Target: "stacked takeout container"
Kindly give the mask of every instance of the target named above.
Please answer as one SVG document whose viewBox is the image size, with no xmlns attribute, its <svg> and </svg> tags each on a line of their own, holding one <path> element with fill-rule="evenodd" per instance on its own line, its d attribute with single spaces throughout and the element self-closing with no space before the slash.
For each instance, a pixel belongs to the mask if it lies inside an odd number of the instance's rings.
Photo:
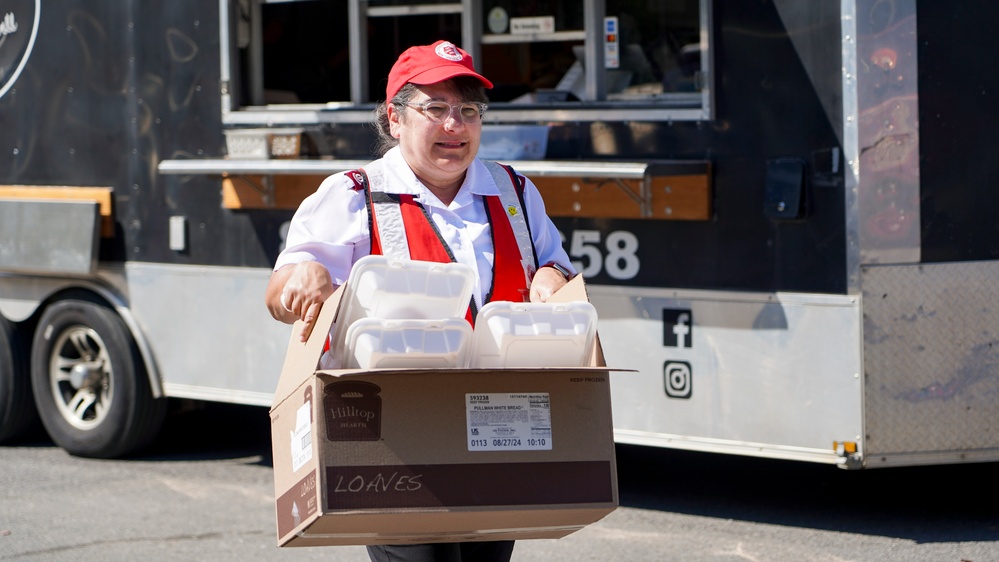
<svg viewBox="0 0 999 562">
<path fill-rule="evenodd" d="M 474 283 L 474 272 L 464 264 L 393 260 L 380 256 L 367 256 L 357 262 L 346 284 L 340 311 L 331 334 L 331 346 L 321 365 L 325 368 L 454 368 L 573 367 L 586 365 L 592 351 L 596 333 L 596 311 L 589 302 L 549 303 L 491 302 L 482 307 L 477 316 L 474 332 L 466 319 Z"/>
</svg>

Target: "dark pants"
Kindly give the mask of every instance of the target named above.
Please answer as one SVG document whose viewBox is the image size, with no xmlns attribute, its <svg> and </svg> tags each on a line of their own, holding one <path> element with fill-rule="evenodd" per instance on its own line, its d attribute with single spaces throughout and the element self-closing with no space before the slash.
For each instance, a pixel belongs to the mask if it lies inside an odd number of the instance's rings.
<svg viewBox="0 0 999 562">
<path fill-rule="evenodd" d="M 514 545 L 514 541 L 496 541 L 489 542 L 442 543 L 430 544 L 373 546 L 368 546 L 367 551 L 371 562 L 508 562 L 511 558 Z"/>
</svg>

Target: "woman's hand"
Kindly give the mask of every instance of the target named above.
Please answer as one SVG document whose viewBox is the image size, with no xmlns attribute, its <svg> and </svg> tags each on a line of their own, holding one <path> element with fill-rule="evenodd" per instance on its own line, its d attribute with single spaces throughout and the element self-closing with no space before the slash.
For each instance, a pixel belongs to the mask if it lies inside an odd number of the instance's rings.
<svg viewBox="0 0 999 562">
<path fill-rule="evenodd" d="M 337 288 L 333 283 L 327 269 L 319 263 L 312 261 L 306 261 L 287 265 L 273 273 L 268 284 L 265 298 L 268 309 L 275 319 L 289 324 L 301 319 L 304 324 L 300 338 L 303 342 L 308 340 L 318 318 L 321 307 Z"/>
<path fill-rule="evenodd" d="M 530 288 L 530 302 L 546 302 L 553 294 L 564 286 L 569 281 L 562 273 L 551 267 L 546 266 L 538 269 L 532 280 Z"/>
</svg>

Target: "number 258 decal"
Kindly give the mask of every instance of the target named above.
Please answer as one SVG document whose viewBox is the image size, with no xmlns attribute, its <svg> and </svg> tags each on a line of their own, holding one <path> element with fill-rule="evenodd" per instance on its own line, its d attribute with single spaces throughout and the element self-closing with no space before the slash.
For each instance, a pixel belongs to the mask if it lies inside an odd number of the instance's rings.
<svg viewBox="0 0 999 562">
<path fill-rule="evenodd" d="M 567 251 L 575 268 L 585 277 L 594 277 L 605 271 L 610 278 L 621 280 L 632 279 L 639 273 L 640 263 L 636 254 L 638 247 L 638 237 L 627 231 L 611 231 L 602 241 L 602 233 L 597 230 L 573 230 Z M 565 244 L 566 238 L 564 234 L 560 233 Z"/>
</svg>

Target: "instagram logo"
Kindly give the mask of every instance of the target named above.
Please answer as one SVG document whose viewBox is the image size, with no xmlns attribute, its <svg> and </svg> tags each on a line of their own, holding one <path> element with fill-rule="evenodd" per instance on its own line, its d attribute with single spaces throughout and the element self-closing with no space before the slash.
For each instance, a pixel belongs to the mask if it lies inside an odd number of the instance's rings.
<svg viewBox="0 0 999 562">
<path fill-rule="evenodd" d="M 689 363 L 681 361 L 667 361 L 664 366 L 664 383 L 666 395 L 672 398 L 689 399 L 692 393 L 692 376 L 691 367 Z"/>
</svg>

